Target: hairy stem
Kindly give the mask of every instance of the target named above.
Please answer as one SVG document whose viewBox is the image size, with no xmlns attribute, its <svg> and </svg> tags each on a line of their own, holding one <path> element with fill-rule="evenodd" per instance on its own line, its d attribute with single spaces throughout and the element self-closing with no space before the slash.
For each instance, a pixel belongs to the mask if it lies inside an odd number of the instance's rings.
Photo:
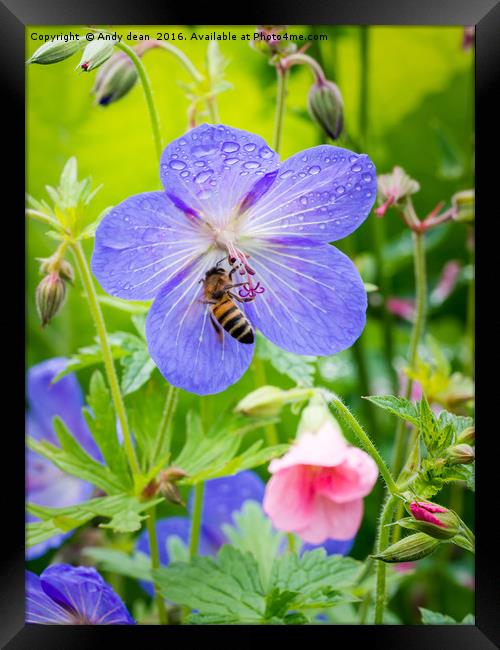
<svg viewBox="0 0 500 650">
<path fill-rule="evenodd" d="M 162 151 L 161 135 L 158 114 L 154 103 L 151 85 L 145 68 L 140 58 L 132 48 L 125 44 L 117 42 L 116 47 L 128 55 L 136 69 L 142 85 L 149 114 L 151 123 L 157 158 L 160 159 Z"/>
<path fill-rule="evenodd" d="M 177 404 L 179 389 L 171 385 L 169 385 L 161 420 L 154 449 L 152 460 L 153 465 L 163 452 L 166 454 L 170 449 L 171 437 L 171 425 Z"/>
<path fill-rule="evenodd" d="M 195 486 L 193 509 L 189 542 L 189 557 L 191 559 L 197 555 L 201 529 L 201 525 L 203 505 L 204 489 L 204 482 L 199 482 Z"/>
<path fill-rule="evenodd" d="M 379 523 L 377 542 L 377 553 L 379 553 L 387 547 L 390 533 L 390 529 L 388 525 L 392 520 L 394 509 L 397 499 L 394 495 L 388 495 L 383 507 Z M 382 624 L 386 601 L 386 563 L 378 559 L 377 570 L 376 585 L 375 608 L 375 624 L 378 625 Z"/>
<path fill-rule="evenodd" d="M 395 494 L 399 492 L 392 475 L 371 439 L 342 401 L 336 396 L 332 397 L 330 404 L 333 408 L 341 417 L 358 439 L 367 452 L 373 459 L 377 465 L 380 473 L 385 482 L 390 493 Z"/>
<path fill-rule="evenodd" d="M 416 290 L 416 313 L 411 335 L 408 356 L 410 370 L 415 370 L 417 358 L 418 347 L 425 325 L 426 297 L 426 265 L 424 241 L 424 234 L 421 232 L 413 231 L 414 257 L 414 270 Z M 395 436 L 395 444 L 392 465 L 392 472 L 397 476 L 402 468 L 405 449 L 405 429 L 404 421 L 400 420 L 398 423 Z M 408 376 L 404 398 L 410 399 L 412 388 L 413 380 Z"/>
<path fill-rule="evenodd" d="M 105 369 L 116 413 L 122 430 L 125 450 L 134 480 L 140 475 L 140 469 L 129 429 L 125 408 L 119 385 L 105 323 L 91 274 L 89 266 L 80 242 L 76 241 L 70 244 L 87 296 L 90 310 L 97 332 L 102 351 Z"/>
<path fill-rule="evenodd" d="M 273 141 L 273 149 L 279 154 L 281 145 L 285 108 L 287 89 L 288 70 L 284 69 L 278 64 L 276 68 L 277 78 L 277 99 L 274 130 Z"/>
<path fill-rule="evenodd" d="M 149 539 L 151 562 L 151 566 L 153 570 L 160 568 L 160 563 L 159 550 L 156 529 L 156 508 L 154 507 L 149 511 L 149 515 L 147 519 L 147 527 Z M 155 600 L 157 606 L 160 624 L 164 625 L 168 624 L 168 618 L 164 600 L 159 588 L 154 584 Z"/>
</svg>

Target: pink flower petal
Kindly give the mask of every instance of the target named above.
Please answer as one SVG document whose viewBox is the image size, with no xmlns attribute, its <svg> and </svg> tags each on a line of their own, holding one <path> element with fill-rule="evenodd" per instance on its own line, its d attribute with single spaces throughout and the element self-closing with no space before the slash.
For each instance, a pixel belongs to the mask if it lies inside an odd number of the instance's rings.
<svg viewBox="0 0 500 650">
<path fill-rule="evenodd" d="M 331 538 L 338 540 L 343 540 L 352 539 L 356 534 L 361 523 L 363 512 L 363 499 L 358 499 L 340 504 L 332 501 L 326 497 L 317 494 L 314 504 L 312 516 L 307 525 L 295 531 L 297 535 L 307 542 L 315 544 L 323 543 L 326 539 Z"/>
<path fill-rule="evenodd" d="M 339 428 L 330 421 L 327 421 L 318 432 L 314 433 L 306 432 L 300 435 L 291 448 L 282 458 L 273 460 L 269 466 L 269 472 L 274 473 L 298 465 L 306 465 L 322 467 L 333 467 L 338 465 L 343 462 L 346 457 L 348 448 L 347 444 L 341 433 Z"/>
<path fill-rule="evenodd" d="M 376 464 L 370 456 L 362 450 L 355 447 L 348 447 L 347 456 L 341 464 L 333 468 L 324 469 L 315 476 L 314 487 L 317 493 L 326 497 L 337 503 L 345 503 L 365 496 L 371 492 L 378 478 L 378 469 Z"/>
<path fill-rule="evenodd" d="M 266 486 L 263 507 L 264 511 L 270 518 L 273 524 L 277 529 L 290 532 L 307 525 L 312 515 L 314 501 L 313 484 L 313 478 L 311 473 L 307 468 L 299 467 L 284 469 L 272 476 Z"/>
</svg>

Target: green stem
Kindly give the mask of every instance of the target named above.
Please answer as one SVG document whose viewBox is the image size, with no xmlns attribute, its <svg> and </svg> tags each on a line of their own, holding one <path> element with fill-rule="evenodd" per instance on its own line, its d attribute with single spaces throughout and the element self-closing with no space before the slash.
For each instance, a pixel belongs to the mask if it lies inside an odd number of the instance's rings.
<svg viewBox="0 0 500 650">
<path fill-rule="evenodd" d="M 370 438 L 349 410 L 337 396 L 333 396 L 331 400 L 330 404 L 341 417 L 358 439 L 367 452 L 373 459 L 377 465 L 380 473 L 386 484 L 388 489 L 391 494 L 397 494 L 399 491 L 393 478 L 387 466 Z"/>
<path fill-rule="evenodd" d="M 425 326 L 426 294 L 426 265 L 424 241 L 424 234 L 420 232 L 412 231 L 414 250 L 414 269 L 416 289 L 416 313 L 411 335 L 408 356 L 410 370 L 415 370 L 419 343 Z M 395 475 L 398 475 L 402 467 L 405 449 L 405 425 L 403 420 L 398 421 L 395 437 L 395 444 L 392 465 L 392 470 Z M 408 376 L 404 398 L 410 399 L 413 382 L 412 378 Z"/>
<path fill-rule="evenodd" d="M 379 553 L 387 547 L 390 533 L 390 529 L 388 525 L 392 520 L 394 507 L 396 503 L 397 499 L 393 494 L 386 499 L 379 522 L 378 535 L 377 552 Z M 379 560 L 377 566 L 376 592 L 375 603 L 375 624 L 378 625 L 382 624 L 386 600 L 386 563 Z"/>
<path fill-rule="evenodd" d="M 255 386 L 258 388 L 267 385 L 267 380 L 265 366 L 263 361 L 256 354 L 254 358 L 255 380 Z M 279 437 L 277 429 L 274 424 L 269 424 L 264 427 L 266 441 L 268 446 L 273 446 L 279 444 Z"/>
<path fill-rule="evenodd" d="M 132 48 L 125 44 L 117 42 L 116 47 L 128 55 L 132 61 L 140 78 L 144 93 L 146 102 L 148 108 L 156 151 L 157 158 L 160 159 L 162 151 L 161 134 L 159 120 L 153 98 L 151 85 L 145 68 L 140 58 Z"/>
<path fill-rule="evenodd" d="M 153 454 L 151 461 L 153 463 L 158 460 L 161 454 L 166 453 L 170 450 L 171 434 L 171 425 L 177 404 L 179 389 L 171 385 L 169 385 L 164 407 Z"/>
<path fill-rule="evenodd" d="M 80 242 L 76 241 L 70 244 L 77 264 L 88 299 L 90 311 L 96 328 L 102 351 L 105 369 L 115 408 L 122 430 L 125 450 L 134 480 L 141 474 L 140 469 L 130 433 L 124 404 L 120 390 L 118 380 L 104 320 L 91 274 L 85 255 Z"/>
<path fill-rule="evenodd" d="M 200 482 L 195 485 L 194 499 L 189 542 L 189 555 L 190 559 L 196 556 L 198 552 L 199 541 L 200 537 L 203 504 L 204 490 L 204 482 Z"/>
<path fill-rule="evenodd" d="M 356 365 L 359 383 L 359 388 L 362 395 L 367 396 L 371 394 L 370 384 L 364 344 L 363 335 L 361 335 L 353 345 L 351 349 L 354 359 Z M 371 431 L 377 431 L 377 426 L 372 404 L 367 400 L 363 400 L 362 407 L 367 424 Z"/>
<path fill-rule="evenodd" d="M 289 550 L 291 554 L 296 554 L 296 548 L 295 537 L 293 533 L 287 533 L 288 550 Z"/>
<path fill-rule="evenodd" d="M 156 531 L 156 508 L 154 507 L 149 511 L 150 513 L 147 519 L 147 526 L 149 541 L 151 560 L 151 566 L 153 570 L 160 568 L 160 560 L 158 543 Z M 154 590 L 155 592 L 155 601 L 157 606 L 160 624 L 164 625 L 168 624 L 168 618 L 164 600 L 159 589 L 155 582 Z"/>
<path fill-rule="evenodd" d="M 213 97 L 208 98 L 207 101 L 207 106 L 209 113 L 210 119 L 212 123 L 217 123 L 219 122 L 219 118 L 217 105 L 215 97 L 211 96 Z"/>
<path fill-rule="evenodd" d="M 287 89 L 288 70 L 284 69 L 278 64 L 276 68 L 277 78 L 277 100 L 273 141 L 273 147 L 277 154 L 280 152 L 284 118 Z"/>
<path fill-rule="evenodd" d="M 164 41 L 153 40 L 151 44 L 150 48 L 157 47 L 165 50 L 175 56 L 188 72 L 195 82 L 200 83 L 203 81 L 203 76 L 197 69 L 187 56 L 178 48 Z"/>
</svg>

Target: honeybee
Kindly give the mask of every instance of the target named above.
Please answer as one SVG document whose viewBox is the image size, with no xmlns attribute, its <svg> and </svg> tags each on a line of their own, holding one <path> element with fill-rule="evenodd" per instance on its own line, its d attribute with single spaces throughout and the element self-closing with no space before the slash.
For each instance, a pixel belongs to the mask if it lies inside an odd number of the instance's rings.
<svg viewBox="0 0 500 650">
<path fill-rule="evenodd" d="M 247 283 L 232 283 L 232 275 L 237 270 L 234 266 L 229 273 L 218 264 L 207 271 L 203 280 L 204 299 L 202 302 L 210 305 L 210 319 L 221 341 L 223 336 L 221 326 L 230 335 L 241 343 L 250 344 L 255 341 L 255 334 L 252 326 L 241 309 L 235 302 L 247 302 L 254 298 L 242 298 L 231 292 L 232 289 Z"/>
</svg>

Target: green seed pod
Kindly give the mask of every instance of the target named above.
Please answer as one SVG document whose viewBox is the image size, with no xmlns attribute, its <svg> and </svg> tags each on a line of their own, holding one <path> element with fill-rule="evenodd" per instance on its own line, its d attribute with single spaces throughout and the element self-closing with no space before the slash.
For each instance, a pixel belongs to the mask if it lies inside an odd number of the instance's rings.
<svg viewBox="0 0 500 650">
<path fill-rule="evenodd" d="M 286 403 L 287 392 L 274 386 L 262 386 L 244 397 L 237 405 L 235 410 L 248 416 L 263 417 L 270 417 L 278 415 L 283 407 Z"/>
<path fill-rule="evenodd" d="M 138 77 L 136 69 L 131 60 L 127 55 L 122 52 L 116 52 L 101 68 L 96 76 L 95 83 L 92 91 L 96 98 L 96 102 L 102 106 L 106 106 L 111 103 L 116 101 L 128 93 L 136 83 Z"/>
<path fill-rule="evenodd" d="M 471 446 L 467 444 L 462 443 L 448 448 L 446 452 L 446 456 L 447 464 L 451 465 L 460 464 L 469 464 L 475 461 L 475 455 L 474 450 Z"/>
<path fill-rule="evenodd" d="M 452 200 L 452 205 L 455 209 L 454 220 L 467 223 L 473 223 L 475 219 L 475 190 L 464 190 L 453 195 Z"/>
<path fill-rule="evenodd" d="M 52 272 L 41 280 L 36 290 L 36 306 L 42 323 L 42 327 L 46 326 L 58 312 L 64 303 L 66 292 L 64 280 L 56 272 Z"/>
<path fill-rule="evenodd" d="M 87 72 L 89 72 L 105 63 L 112 55 L 114 47 L 112 43 L 107 41 L 100 41 L 94 40 L 87 45 L 84 50 L 78 67 Z"/>
<path fill-rule="evenodd" d="M 335 140 L 339 137 L 343 127 L 343 100 L 340 92 L 336 84 L 327 80 L 317 80 L 310 89 L 308 97 L 308 107 L 311 117 L 315 120 L 328 136 Z"/>
<path fill-rule="evenodd" d="M 475 441 L 475 427 L 473 426 L 465 429 L 458 435 L 457 440 L 458 443 L 464 443 L 470 445 L 474 445 Z"/>
<path fill-rule="evenodd" d="M 389 563 L 395 563 L 420 560 L 433 552 L 439 546 L 440 542 L 424 533 L 419 532 L 403 538 L 380 553 L 373 555 L 373 558 Z"/>
<path fill-rule="evenodd" d="M 40 64 L 45 65 L 59 62 L 68 58 L 81 49 L 83 45 L 79 40 L 72 40 L 67 42 L 58 40 L 55 40 L 45 43 L 35 51 L 31 57 L 27 60 L 26 64 Z"/>
</svg>

